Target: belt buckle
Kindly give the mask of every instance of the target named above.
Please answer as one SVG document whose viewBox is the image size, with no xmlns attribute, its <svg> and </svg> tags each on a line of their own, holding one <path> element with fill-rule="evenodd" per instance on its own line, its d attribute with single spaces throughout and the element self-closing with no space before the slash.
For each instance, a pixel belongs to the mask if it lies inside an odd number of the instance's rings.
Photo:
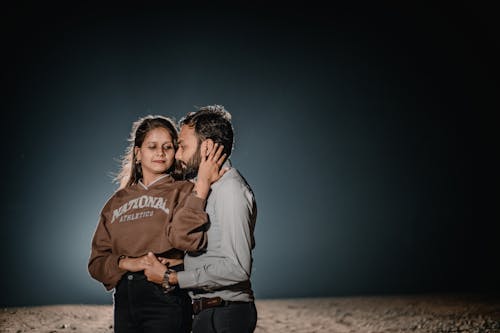
<svg viewBox="0 0 500 333">
<path fill-rule="evenodd" d="M 192 301 L 193 313 L 196 314 L 200 313 L 201 312 L 203 308 L 202 299 L 193 299 Z"/>
<path fill-rule="evenodd" d="M 206 309 L 207 308 L 217 307 L 220 306 L 224 304 L 224 300 L 220 297 L 216 296 L 216 297 L 209 298 L 205 300 Z"/>
<path fill-rule="evenodd" d="M 193 299 L 192 301 L 193 313 L 196 314 L 200 313 L 202 310 L 206 309 L 225 305 L 225 301 L 220 297 L 217 296 L 212 298 L 207 298 Z"/>
</svg>

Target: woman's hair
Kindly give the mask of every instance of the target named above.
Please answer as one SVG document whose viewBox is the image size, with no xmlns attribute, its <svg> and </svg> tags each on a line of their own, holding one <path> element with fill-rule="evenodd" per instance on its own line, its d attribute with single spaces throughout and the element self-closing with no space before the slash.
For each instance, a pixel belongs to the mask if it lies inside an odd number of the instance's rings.
<svg viewBox="0 0 500 333">
<path fill-rule="evenodd" d="M 137 164 L 134 147 L 141 147 L 147 134 L 152 130 L 156 128 L 165 128 L 170 134 L 173 141 L 174 149 L 177 149 L 177 144 L 178 134 L 174 123 L 170 118 L 156 115 L 148 115 L 137 120 L 133 124 L 129 139 L 128 138 L 129 144 L 121 160 L 121 168 L 117 176 L 114 180 L 120 185 L 119 188 L 124 188 L 137 183 L 142 177 L 142 170 L 140 164 Z M 176 166 L 174 162 L 171 167 L 167 171 L 167 173 L 172 172 Z"/>
</svg>

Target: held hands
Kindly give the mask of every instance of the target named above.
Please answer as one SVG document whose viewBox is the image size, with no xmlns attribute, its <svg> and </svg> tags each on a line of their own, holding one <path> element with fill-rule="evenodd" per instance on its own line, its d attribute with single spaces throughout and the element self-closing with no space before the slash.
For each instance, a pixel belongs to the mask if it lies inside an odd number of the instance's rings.
<svg viewBox="0 0 500 333">
<path fill-rule="evenodd" d="M 197 181 L 195 185 L 194 189 L 198 197 L 205 199 L 208 195 L 210 185 L 222 177 L 228 169 L 227 168 L 221 169 L 221 167 L 225 160 L 226 154 L 222 154 L 223 150 L 223 146 L 213 142 L 213 141 L 209 139 L 202 142 L 200 149 L 200 165 L 199 165 Z"/>
<path fill-rule="evenodd" d="M 167 269 L 167 265 L 171 264 L 176 265 L 182 263 L 182 259 L 170 259 L 159 257 L 158 259 L 152 252 L 148 252 L 148 254 L 141 257 L 135 258 L 131 258 L 127 257 L 120 260 L 119 263 L 119 268 L 132 272 L 144 271 L 145 277 L 146 275 L 148 281 L 159 284 L 163 283 L 164 276 Z M 171 274 L 169 279 L 170 284 L 177 284 L 177 279 L 176 274 Z"/>
<path fill-rule="evenodd" d="M 161 263 L 160 262 L 152 252 L 148 252 L 146 256 L 151 264 L 147 267 L 145 268 L 144 273 L 147 278 L 147 280 L 152 282 L 154 283 L 161 284 L 163 281 L 165 272 L 167 271 L 167 267 Z"/>
<path fill-rule="evenodd" d="M 164 277 L 167 270 L 167 266 L 159 261 L 153 253 L 149 252 L 146 256 L 150 259 L 152 263 L 149 267 L 144 270 L 144 273 L 147 278 L 147 280 L 154 283 L 161 284 L 164 282 Z M 178 284 L 177 277 L 175 271 L 169 275 L 169 285 Z M 161 258 L 162 260 L 168 262 L 170 259 Z"/>
</svg>

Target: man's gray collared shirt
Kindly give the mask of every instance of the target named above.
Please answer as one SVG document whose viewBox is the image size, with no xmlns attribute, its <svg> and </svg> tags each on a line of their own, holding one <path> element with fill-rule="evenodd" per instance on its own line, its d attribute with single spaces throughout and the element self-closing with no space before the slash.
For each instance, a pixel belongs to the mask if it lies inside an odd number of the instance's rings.
<svg viewBox="0 0 500 333">
<path fill-rule="evenodd" d="M 226 300 L 253 301 L 253 295 L 238 291 L 223 290 L 213 291 L 208 290 L 231 285 L 250 279 L 252 264 L 252 256 L 251 252 L 255 244 L 253 235 L 256 219 L 256 205 L 252 190 L 236 169 L 230 168 L 221 178 L 211 186 L 211 192 L 207 200 L 206 211 L 209 215 L 208 244 L 206 252 L 199 255 L 186 255 L 184 261 L 185 270 L 177 273 L 180 288 L 204 289 L 209 291 L 200 295 L 190 295 L 194 298 L 219 296 Z"/>
</svg>

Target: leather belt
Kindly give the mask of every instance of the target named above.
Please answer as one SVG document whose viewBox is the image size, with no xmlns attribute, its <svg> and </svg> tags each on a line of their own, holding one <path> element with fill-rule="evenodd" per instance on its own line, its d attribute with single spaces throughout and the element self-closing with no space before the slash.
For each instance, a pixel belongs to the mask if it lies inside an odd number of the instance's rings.
<svg viewBox="0 0 500 333">
<path fill-rule="evenodd" d="M 229 301 L 225 300 L 220 297 L 216 296 L 218 297 L 206 298 L 203 297 L 198 299 L 193 299 L 192 302 L 193 312 L 195 315 L 206 309 L 210 308 L 227 306 L 231 304 L 238 304 L 249 303 L 245 301 Z"/>
</svg>

